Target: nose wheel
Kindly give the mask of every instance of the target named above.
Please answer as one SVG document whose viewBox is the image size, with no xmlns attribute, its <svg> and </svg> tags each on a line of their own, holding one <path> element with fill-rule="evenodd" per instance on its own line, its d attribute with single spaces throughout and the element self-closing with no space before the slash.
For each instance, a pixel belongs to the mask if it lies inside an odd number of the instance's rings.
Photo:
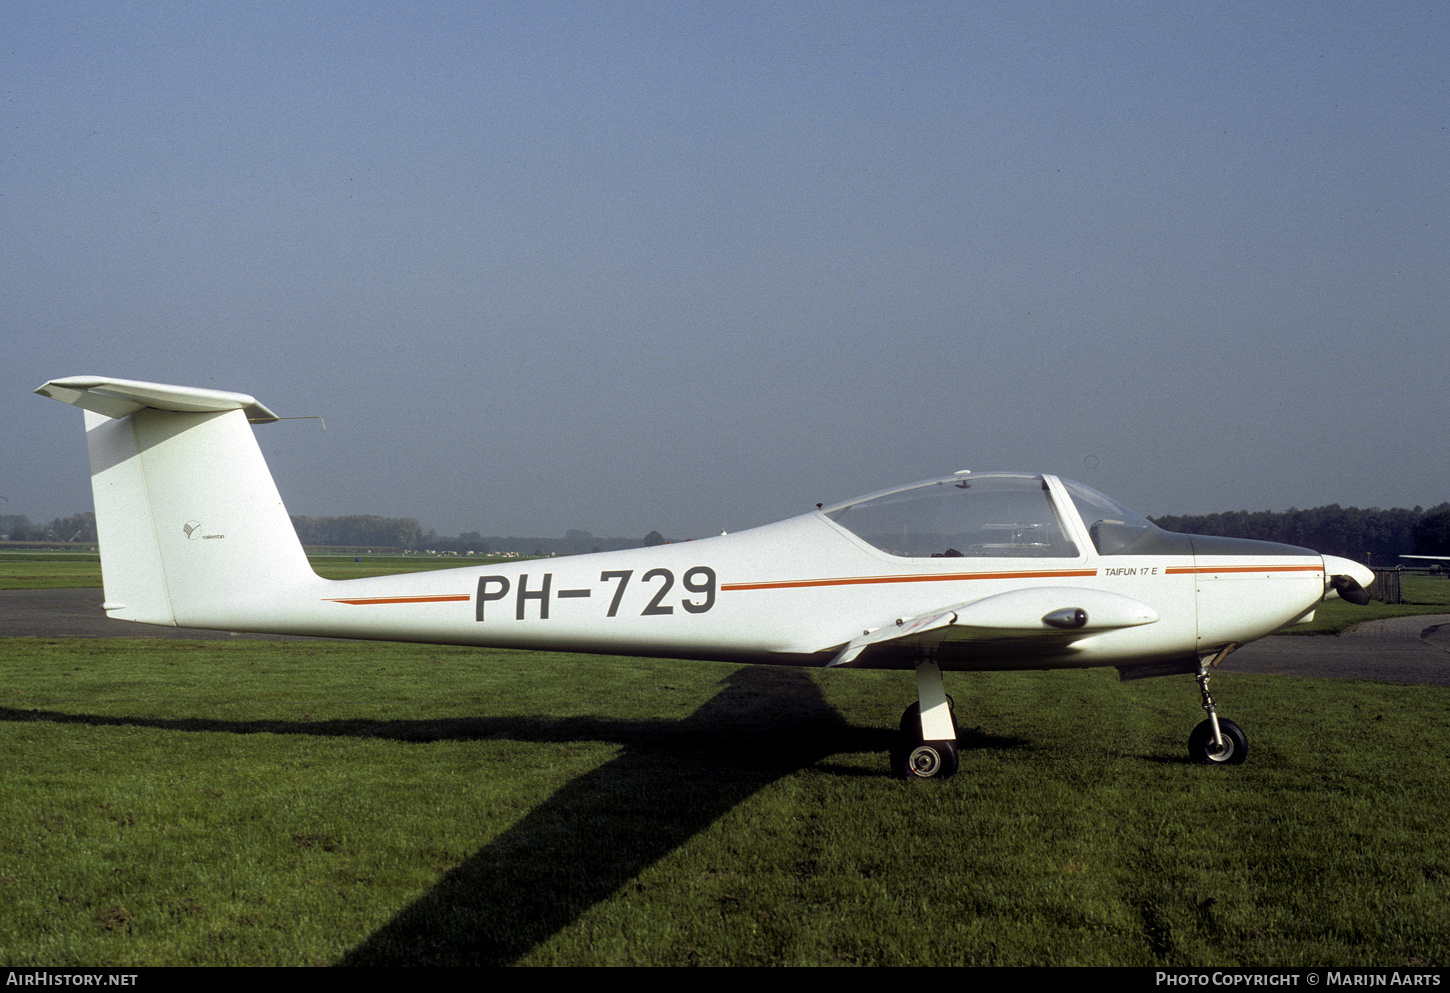
<svg viewBox="0 0 1450 993">
<path fill-rule="evenodd" d="M 1234 722 L 1226 719 L 1219 719 L 1217 724 L 1222 743 L 1215 742 L 1213 723 L 1208 720 L 1201 722 L 1193 731 L 1189 739 L 1189 754 L 1194 762 L 1211 765 L 1233 765 L 1242 763 L 1247 755 L 1247 738 L 1242 729 Z"/>
</svg>

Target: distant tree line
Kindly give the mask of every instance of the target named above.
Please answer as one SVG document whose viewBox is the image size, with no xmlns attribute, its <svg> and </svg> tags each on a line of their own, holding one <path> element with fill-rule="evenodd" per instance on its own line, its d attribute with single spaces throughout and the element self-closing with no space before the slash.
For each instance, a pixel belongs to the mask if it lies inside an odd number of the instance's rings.
<svg viewBox="0 0 1450 993">
<path fill-rule="evenodd" d="M 600 538 L 587 531 L 570 529 L 563 538 L 483 536 L 477 532 L 467 532 L 454 537 L 441 536 L 431 529 L 425 532 L 416 519 L 398 519 L 367 515 L 332 517 L 311 517 L 294 515 L 291 519 L 302 543 L 309 546 L 339 546 L 365 548 L 396 548 L 408 551 L 433 551 L 477 554 L 568 555 L 635 547 L 666 542 L 656 531 L 642 538 Z"/>
<path fill-rule="evenodd" d="M 1381 566 L 1397 565 L 1399 554 L 1450 555 L 1450 502 L 1428 509 L 1377 509 L 1341 508 L 1338 504 L 1303 510 L 1249 512 L 1245 510 L 1205 515 L 1171 515 L 1152 519 L 1159 526 L 1170 531 L 1255 539 L 1286 543 Z"/>
<path fill-rule="evenodd" d="M 572 528 L 561 538 L 484 536 L 472 531 L 453 537 L 441 536 L 431 529 L 425 531 L 416 519 L 360 515 L 317 517 L 295 515 L 290 517 L 302 544 L 309 546 L 330 546 L 485 554 L 568 555 L 662 544 L 667 540 L 656 530 L 643 537 L 598 537 L 587 531 Z M 26 515 L 0 515 L 0 541 L 95 544 L 98 540 L 94 513 L 89 511 L 38 524 L 32 523 Z"/>
<path fill-rule="evenodd" d="M 303 545 L 315 545 L 361 547 L 383 547 L 416 550 L 423 547 L 424 540 L 432 536 L 432 532 L 425 533 L 416 519 L 389 518 L 373 515 L 357 515 L 333 517 L 315 517 L 292 515 L 291 520 Z"/>
<path fill-rule="evenodd" d="M 0 540 L 33 542 L 96 543 L 97 537 L 94 512 L 88 512 L 57 518 L 46 524 L 32 524 L 26 515 L 0 515 Z"/>
</svg>

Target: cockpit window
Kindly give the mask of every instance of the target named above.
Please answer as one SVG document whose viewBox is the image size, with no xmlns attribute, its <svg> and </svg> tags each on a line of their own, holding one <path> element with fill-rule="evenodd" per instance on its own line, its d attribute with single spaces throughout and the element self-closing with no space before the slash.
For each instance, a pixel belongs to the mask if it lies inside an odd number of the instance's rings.
<svg viewBox="0 0 1450 993">
<path fill-rule="evenodd" d="M 902 557 L 1077 557 L 1079 552 L 1063 527 L 1042 477 L 1027 475 L 963 475 L 896 490 L 824 512 L 831 520 L 882 551 Z"/>
<path fill-rule="evenodd" d="M 1117 501 L 1085 485 L 1068 480 L 1061 480 L 1073 500 L 1099 554 L 1126 554 L 1128 547 L 1141 538 L 1160 529 L 1146 518 Z"/>
</svg>

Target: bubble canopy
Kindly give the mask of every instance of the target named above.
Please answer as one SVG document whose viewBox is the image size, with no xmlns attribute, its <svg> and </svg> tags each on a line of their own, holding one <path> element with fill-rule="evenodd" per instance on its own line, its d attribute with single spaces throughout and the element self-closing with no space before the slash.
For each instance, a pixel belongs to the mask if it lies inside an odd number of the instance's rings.
<svg viewBox="0 0 1450 993">
<path fill-rule="evenodd" d="M 887 490 L 821 509 L 823 516 L 879 550 L 895 556 L 923 558 L 1080 558 L 1076 536 L 1087 530 L 1101 555 L 1121 550 L 1156 527 L 1144 517 L 1115 500 L 1079 483 L 1058 480 L 1070 501 L 1057 497 L 1046 475 L 1001 472 L 963 473 Z M 1072 522 L 1080 517 L 1083 527 Z"/>
</svg>

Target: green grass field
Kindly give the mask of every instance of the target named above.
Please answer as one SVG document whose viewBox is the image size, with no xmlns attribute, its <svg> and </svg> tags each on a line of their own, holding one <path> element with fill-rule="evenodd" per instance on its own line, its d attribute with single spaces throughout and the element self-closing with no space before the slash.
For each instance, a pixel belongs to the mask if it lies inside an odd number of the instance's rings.
<svg viewBox="0 0 1450 993">
<path fill-rule="evenodd" d="M 82 588 L 99 586 L 101 582 L 99 555 L 95 552 L 78 552 L 18 551 L 0 550 L 0 589 Z"/>
<path fill-rule="evenodd" d="M 0 643 L 0 733 L 7 762 L 0 784 L 0 959 L 10 965 L 566 964 L 1445 965 L 1450 962 L 1450 778 L 1444 759 L 1450 689 L 1237 674 L 1219 686 L 1221 708 L 1249 731 L 1252 752 L 1245 766 L 1213 769 L 1185 762 L 1185 736 L 1201 716 L 1191 678 L 1119 683 L 1110 671 L 949 675 L 965 734 L 961 773 L 952 780 L 909 784 L 888 778 L 885 750 L 913 687 L 908 675 L 376 644 L 14 639 Z"/>
</svg>

